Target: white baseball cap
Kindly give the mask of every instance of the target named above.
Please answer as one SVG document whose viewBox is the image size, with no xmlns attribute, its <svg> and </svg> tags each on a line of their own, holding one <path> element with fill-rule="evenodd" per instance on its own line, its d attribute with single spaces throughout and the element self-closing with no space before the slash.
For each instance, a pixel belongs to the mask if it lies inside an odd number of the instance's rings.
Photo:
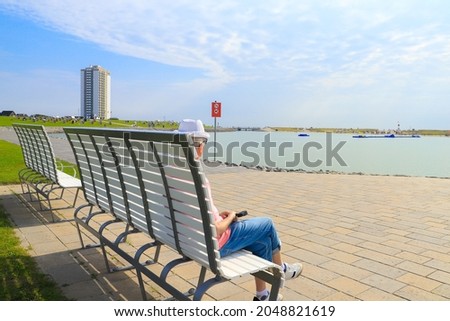
<svg viewBox="0 0 450 321">
<path fill-rule="evenodd" d="M 187 133 L 191 134 L 194 138 L 200 138 L 209 139 L 210 135 L 210 134 L 205 131 L 204 128 L 203 124 L 201 120 L 185 119 L 180 122 L 178 130 L 179 133 Z"/>
</svg>

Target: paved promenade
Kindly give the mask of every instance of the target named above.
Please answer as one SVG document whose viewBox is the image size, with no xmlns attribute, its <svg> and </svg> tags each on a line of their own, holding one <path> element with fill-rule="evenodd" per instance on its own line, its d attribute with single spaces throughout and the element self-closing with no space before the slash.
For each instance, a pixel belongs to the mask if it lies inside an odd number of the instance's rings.
<svg viewBox="0 0 450 321">
<path fill-rule="evenodd" d="M 212 185 L 215 202 L 219 209 L 248 210 L 250 216 L 269 216 L 274 220 L 283 243 L 282 250 L 286 262 L 302 261 L 304 266 L 302 277 L 287 282 L 282 292 L 286 300 L 366 300 L 450 300 L 450 179 L 324 174 L 284 173 L 264 172 L 239 168 L 206 169 Z M 68 297 L 77 300 L 141 300 L 134 271 L 107 273 L 100 250 L 95 248 L 81 250 L 74 223 L 70 221 L 51 222 L 51 213 L 37 211 L 37 203 L 31 203 L 21 193 L 20 186 L 0 186 L 0 201 L 10 214 L 24 247 L 28 248 L 43 270 L 58 282 Z M 204 300 L 252 300 L 254 285 L 251 276 L 213 287 L 205 296 Z M 175 271 L 170 277 L 171 281 L 185 289 L 194 284 L 198 269 L 194 262 Z M 162 300 L 169 295 L 149 280 L 145 288 L 152 299 Z M 152 266 L 157 272 L 162 265 L 173 257 L 173 253 L 166 250 L 161 254 L 161 263 Z M 73 209 L 55 211 L 57 217 L 70 219 L 73 215 Z M 120 258 L 112 254 L 112 263 L 120 265 Z M 70 201 L 73 194 L 68 193 L 64 200 Z M 61 206 L 66 205 L 65 201 L 60 201 Z"/>
</svg>

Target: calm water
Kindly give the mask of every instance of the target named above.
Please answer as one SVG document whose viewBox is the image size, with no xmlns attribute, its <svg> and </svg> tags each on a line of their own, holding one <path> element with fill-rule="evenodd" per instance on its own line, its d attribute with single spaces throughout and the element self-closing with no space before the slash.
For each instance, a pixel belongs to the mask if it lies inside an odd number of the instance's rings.
<svg viewBox="0 0 450 321">
<path fill-rule="evenodd" d="M 419 138 L 375 138 L 357 139 L 348 134 L 337 134 L 311 133 L 309 137 L 299 137 L 297 133 L 275 132 L 271 133 L 259 132 L 229 132 L 225 133 L 217 133 L 217 151 L 216 160 L 238 164 L 244 163 L 254 166 L 258 165 L 291 169 L 302 169 L 309 171 L 328 170 L 349 173 L 355 173 L 391 175 L 450 177 L 450 137 L 441 137 L 423 136 Z M 212 134 L 206 149 L 206 154 L 209 160 L 214 160 L 213 145 L 214 135 Z"/>
<path fill-rule="evenodd" d="M 378 138 L 356 139 L 349 134 L 337 134 L 311 133 L 309 137 L 299 137 L 297 133 L 275 132 L 270 133 L 262 132 L 243 132 L 217 132 L 217 149 L 216 160 L 224 162 L 254 166 L 265 166 L 289 169 L 302 169 L 308 171 L 334 171 L 348 173 L 356 173 L 386 175 L 426 176 L 437 177 L 450 177 L 450 137 L 423 136 L 419 138 Z M 211 137 L 205 149 L 205 157 L 209 160 L 214 160 L 214 136 L 211 132 Z M 51 134 L 60 138 L 65 138 L 65 134 Z"/>
</svg>

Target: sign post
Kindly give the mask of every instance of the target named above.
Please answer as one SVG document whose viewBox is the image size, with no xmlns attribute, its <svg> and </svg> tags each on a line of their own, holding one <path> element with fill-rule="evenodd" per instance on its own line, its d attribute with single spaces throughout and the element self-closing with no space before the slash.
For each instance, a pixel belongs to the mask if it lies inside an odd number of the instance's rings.
<svg viewBox="0 0 450 321">
<path fill-rule="evenodd" d="M 211 114 L 214 119 L 214 161 L 216 161 L 216 138 L 217 124 L 217 120 L 218 116 L 220 119 L 221 115 L 221 102 L 220 102 L 215 101 L 211 103 Z"/>
</svg>

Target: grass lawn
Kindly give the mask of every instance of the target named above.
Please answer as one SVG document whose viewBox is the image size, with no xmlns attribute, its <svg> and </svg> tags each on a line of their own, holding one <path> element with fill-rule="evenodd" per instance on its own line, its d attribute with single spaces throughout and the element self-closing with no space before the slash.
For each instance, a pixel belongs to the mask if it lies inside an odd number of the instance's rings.
<svg viewBox="0 0 450 321">
<path fill-rule="evenodd" d="M 0 300 L 5 301 L 26 301 L 31 300 L 35 301 L 46 300 L 67 300 L 58 286 L 47 276 L 40 271 L 36 263 L 21 246 L 18 238 L 15 234 L 4 208 L 0 205 Z"/>
<path fill-rule="evenodd" d="M 30 118 L 26 119 L 6 116 L 0 116 L 0 126 L 4 126 L 11 127 L 13 123 L 42 125 L 46 127 L 93 127 L 116 128 L 149 128 L 149 123 L 153 129 L 163 129 L 170 130 L 178 128 L 178 123 L 167 121 L 150 121 L 118 120 L 105 120 L 101 121 L 97 120 L 78 121 L 66 120 L 34 120 Z"/>
<path fill-rule="evenodd" d="M 0 140 L 0 184 L 6 185 L 7 184 L 15 184 L 19 183 L 18 178 L 18 171 L 25 167 L 21 150 L 20 146 L 6 141 Z"/>
<path fill-rule="evenodd" d="M 19 301 L 34 300 L 67 300 L 60 289 L 54 282 L 41 272 L 32 257 L 29 256 L 26 250 L 22 248 L 19 240 L 16 236 L 6 213 L 0 201 L 0 300 L 4 301 L 11 300 Z M 19 183 L 18 178 L 18 171 L 25 167 L 20 146 L 6 141 L 0 140 L 0 184 L 14 184 Z"/>
</svg>

